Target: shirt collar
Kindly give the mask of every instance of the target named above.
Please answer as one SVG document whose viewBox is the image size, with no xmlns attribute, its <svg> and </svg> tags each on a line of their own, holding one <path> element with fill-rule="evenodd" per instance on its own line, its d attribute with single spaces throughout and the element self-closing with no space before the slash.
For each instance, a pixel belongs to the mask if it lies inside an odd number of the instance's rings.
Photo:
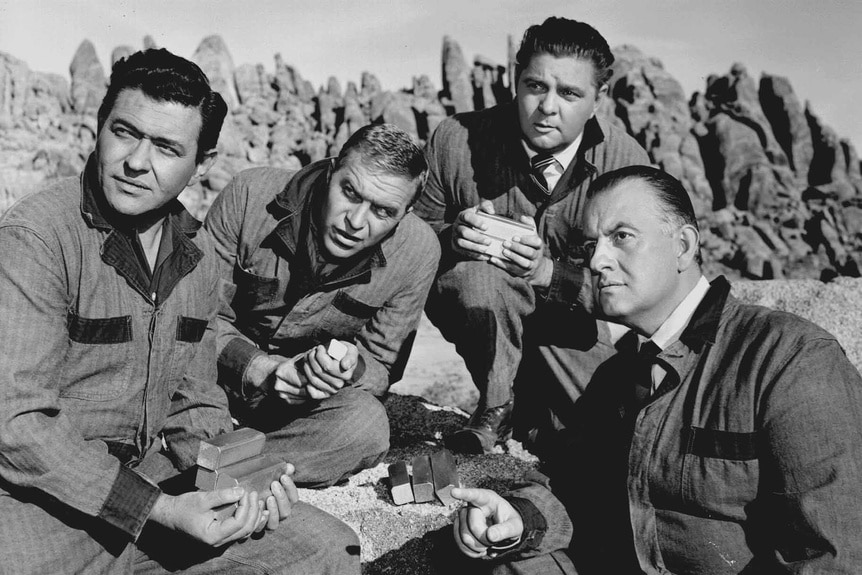
<svg viewBox="0 0 862 575">
<path fill-rule="evenodd" d="M 677 340 L 688 325 L 693 315 L 709 289 L 710 284 L 702 274 L 697 283 L 652 336 L 650 340 L 660 348 L 665 349 Z"/>
<path fill-rule="evenodd" d="M 560 173 L 564 173 L 575 157 L 583 139 L 583 130 L 575 140 L 564 149 L 552 154 L 557 163 L 553 164 Z M 522 138 L 521 143 L 529 159 L 532 159 L 538 152 L 529 147 Z"/>
<path fill-rule="evenodd" d="M 269 237 L 293 255 L 306 260 L 304 264 L 310 277 L 313 268 L 320 267 L 320 247 L 314 227 L 314 211 L 319 208 L 327 191 L 328 175 L 334 167 L 335 158 L 327 158 L 308 165 L 297 171 L 267 209 L 277 221 L 275 226 Z M 329 286 L 339 282 L 351 280 L 374 268 L 385 267 L 387 263 L 383 247 L 391 235 L 375 246 L 338 265 L 321 279 L 325 285 Z"/>
<path fill-rule="evenodd" d="M 616 345 L 619 340 L 627 333 L 632 330 L 628 327 L 621 324 L 612 322 L 605 320 L 596 320 L 597 324 L 604 325 L 608 332 L 611 345 Z"/>
</svg>

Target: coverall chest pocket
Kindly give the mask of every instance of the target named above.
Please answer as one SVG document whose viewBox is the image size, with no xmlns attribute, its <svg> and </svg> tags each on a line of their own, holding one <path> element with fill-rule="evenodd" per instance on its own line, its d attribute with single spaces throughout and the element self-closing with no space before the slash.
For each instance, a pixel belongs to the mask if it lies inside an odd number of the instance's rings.
<svg viewBox="0 0 862 575">
<path fill-rule="evenodd" d="M 318 342 L 328 338 L 347 339 L 352 339 L 377 312 L 382 306 L 375 305 L 357 299 L 343 290 L 339 290 L 326 310 L 315 331 L 315 336 Z"/>
<path fill-rule="evenodd" d="M 60 390 L 60 397 L 76 398 L 93 401 L 104 401 L 117 398 L 127 389 L 133 376 L 135 365 L 133 354 L 134 338 L 132 316 L 122 316 L 103 318 L 90 318 L 82 316 L 70 310 L 67 315 L 67 324 L 69 344 L 64 365 L 64 382 Z"/>
<path fill-rule="evenodd" d="M 208 324 L 207 320 L 184 316 L 176 316 L 176 327 L 173 331 L 174 335 L 173 350 L 171 360 L 170 383 L 172 392 L 177 388 L 184 373 L 186 373 L 197 349 L 199 343 L 203 340 Z"/>
<path fill-rule="evenodd" d="M 279 278 L 273 277 L 261 276 L 248 271 L 237 265 L 234 269 L 234 281 L 236 285 L 236 291 L 231 304 L 237 314 L 244 312 L 261 309 L 263 310 L 277 307 L 283 304 L 284 290 Z"/>
<path fill-rule="evenodd" d="M 706 429 L 692 426 L 687 431 L 684 440 L 685 449 L 681 490 L 685 504 L 693 509 L 704 512 L 713 517 L 717 516 L 738 520 L 745 519 L 745 506 L 756 498 L 759 479 L 757 432 L 745 433 Z"/>
</svg>

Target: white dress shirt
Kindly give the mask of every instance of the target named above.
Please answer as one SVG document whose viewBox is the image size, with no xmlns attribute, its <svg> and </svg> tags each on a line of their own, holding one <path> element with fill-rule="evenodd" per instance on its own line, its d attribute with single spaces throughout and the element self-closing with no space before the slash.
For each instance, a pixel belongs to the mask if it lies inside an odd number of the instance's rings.
<svg viewBox="0 0 862 575">
<path fill-rule="evenodd" d="M 573 160 L 582 141 L 583 131 L 571 144 L 564 149 L 553 154 L 555 161 L 544 168 L 543 173 L 547 182 L 549 191 L 552 191 L 565 171 Z M 530 159 L 538 153 L 532 149 L 522 140 L 522 144 L 527 154 Z"/>
<path fill-rule="evenodd" d="M 709 289 L 710 285 L 707 279 L 701 275 L 699 281 L 649 339 L 663 351 L 678 340 L 682 333 L 688 325 L 694 313 Z M 652 392 L 654 393 L 667 373 L 660 364 L 654 364 L 652 368 Z"/>
</svg>

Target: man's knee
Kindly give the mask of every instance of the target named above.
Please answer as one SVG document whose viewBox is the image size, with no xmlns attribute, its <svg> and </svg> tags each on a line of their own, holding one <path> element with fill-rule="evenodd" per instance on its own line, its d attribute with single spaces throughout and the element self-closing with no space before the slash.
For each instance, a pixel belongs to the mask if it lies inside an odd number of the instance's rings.
<svg viewBox="0 0 862 575">
<path fill-rule="evenodd" d="M 249 573 L 260 573 L 284 575 L 292 573 L 314 573 L 324 575 L 347 575 L 360 573 L 360 544 L 356 533 L 345 523 L 333 516 L 304 502 L 299 502 L 294 505 L 290 516 L 275 530 L 267 532 L 263 538 L 255 538 L 231 545 L 225 550 L 223 558 L 230 565 L 230 570 L 219 570 L 218 560 L 213 566 L 212 572 Z"/>
<path fill-rule="evenodd" d="M 375 466 L 384 458 L 389 448 L 390 430 L 388 417 L 382 404 L 369 392 L 354 388 L 345 388 L 334 396 L 321 402 L 316 410 L 315 425 L 316 431 L 310 434 L 315 438 L 314 460 L 307 462 L 307 466 L 317 468 L 317 473 L 303 479 L 306 487 L 324 487 L 339 483 L 361 470 Z"/>
<path fill-rule="evenodd" d="M 388 416 L 381 402 L 369 392 L 353 388 L 346 388 L 333 397 L 338 399 L 339 409 L 342 413 L 339 419 L 339 437 L 342 442 L 349 443 L 350 449 L 366 458 L 376 458 L 384 456 L 389 449 L 390 431 Z"/>
<path fill-rule="evenodd" d="M 526 316 L 535 309 L 535 294 L 533 288 L 523 279 L 514 277 L 502 270 L 485 262 L 463 261 L 456 264 L 438 277 L 426 303 L 426 312 L 430 320 L 442 331 L 460 330 L 465 321 L 468 326 L 493 322 L 504 317 Z"/>
<path fill-rule="evenodd" d="M 314 566 L 313 572 L 327 575 L 358 574 L 360 570 L 360 541 L 356 533 L 350 526 L 333 516 L 317 508 L 300 503 L 296 509 L 296 517 L 290 517 L 287 521 L 300 519 L 301 537 L 291 537 L 288 541 L 288 545 L 297 545 L 313 549 L 313 553 L 306 557 L 306 563 Z M 306 572 L 300 569 L 296 572 Z"/>
</svg>

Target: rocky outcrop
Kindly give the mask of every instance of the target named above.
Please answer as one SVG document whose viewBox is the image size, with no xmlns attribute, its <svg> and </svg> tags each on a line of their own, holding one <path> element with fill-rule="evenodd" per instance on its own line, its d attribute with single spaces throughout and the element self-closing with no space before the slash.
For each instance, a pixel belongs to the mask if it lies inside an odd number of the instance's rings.
<svg viewBox="0 0 862 575">
<path fill-rule="evenodd" d="M 706 133 L 701 138 L 703 146 L 718 153 L 724 160 L 719 164 L 711 164 L 708 176 L 713 185 L 715 207 L 733 206 L 763 216 L 774 208 L 777 198 L 798 196 L 800 192 L 794 187 L 795 179 L 785 154 L 772 132 L 771 125 L 762 111 L 756 86 L 744 67 L 736 63 L 727 76 L 710 77 L 705 94 L 707 114 L 703 121 Z"/>
<path fill-rule="evenodd" d="M 609 83 L 610 109 L 605 108 L 605 114 L 612 112 L 649 153 L 654 163 L 683 182 L 691 193 L 696 210 L 700 215 L 712 211 L 714 202 L 711 189 L 705 175 L 705 169 L 695 135 L 692 131 L 694 122 L 689 111 L 687 100 L 680 84 L 666 71 L 657 59 L 647 57 L 634 47 L 624 46 L 614 51 L 616 60 L 613 66 L 613 75 Z"/>
<path fill-rule="evenodd" d="M 474 108 L 479 109 L 489 108 L 497 104 L 512 100 L 512 94 L 505 82 L 507 72 L 506 67 L 502 66 L 483 56 L 477 56 L 474 60 L 474 66 L 471 73 Z"/>
<path fill-rule="evenodd" d="M 764 74 L 757 83 L 741 64 L 734 64 L 726 75 L 710 75 L 703 90 L 689 97 L 661 62 L 631 46 L 618 46 L 609 92 L 598 113 L 630 132 L 648 151 L 652 162 L 680 179 L 691 194 L 701 225 L 706 272 L 740 278 L 825 278 L 857 275 L 862 249 L 859 223 L 862 212 L 862 175 L 856 148 L 818 118 L 811 103 L 801 104 L 787 78 Z M 183 195 L 198 216 L 202 216 L 217 193 L 238 170 L 257 165 L 275 165 L 293 169 L 338 152 L 351 133 L 370 122 L 394 122 L 423 143 L 447 115 L 508 101 L 513 96 L 515 40 L 508 37 L 509 59 L 505 65 L 477 55 L 470 68 L 457 41 L 445 36 L 442 45 L 442 89 L 438 92 L 432 81 L 423 75 L 402 90 L 386 90 L 370 71 L 343 87 L 334 77 L 317 89 L 278 53 L 271 72 L 263 63 L 234 65 L 227 47 L 218 35 L 203 39 L 193 56 L 228 102 L 231 112 L 220 137 L 220 161 L 203 182 Z M 47 178 L 80 169 L 95 137 L 95 110 L 104 91 L 105 77 L 91 44 L 85 40 L 74 57 L 71 89 L 65 78 L 31 72 L 21 60 L 0 53 L 0 197 L 12 199 L 34 188 Z M 133 49 L 119 45 L 112 54 L 112 62 Z M 146 37 L 143 46 L 155 46 L 152 38 Z"/>
<path fill-rule="evenodd" d="M 230 110 L 234 110 L 238 104 L 237 90 L 234 81 L 234 63 L 229 51 L 222 38 L 216 34 L 205 38 L 199 45 L 191 58 L 209 78 L 212 88 L 221 94 Z"/>
<path fill-rule="evenodd" d="M 442 57 L 442 77 L 443 87 L 440 97 L 442 104 L 452 113 L 469 111 L 474 109 L 473 98 L 473 91 L 471 85 L 469 70 L 459 44 L 446 35 L 443 40 Z"/>
<path fill-rule="evenodd" d="M 764 74 L 760 80 L 759 97 L 763 112 L 772 128 L 774 136 L 787 158 L 790 168 L 798 175 L 800 183 L 805 184 L 808 180 L 807 176 L 814 152 L 811 134 L 803 107 L 794 93 L 789 81 L 783 77 Z"/>
<path fill-rule="evenodd" d="M 111 67 L 119 61 L 129 56 L 135 52 L 135 49 L 131 46 L 126 45 L 122 45 L 117 47 L 112 50 L 111 57 Z"/>
<path fill-rule="evenodd" d="M 103 67 L 96 54 L 94 45 L 88 40 L 84 40 L 79 46 L 70 64 L 71 94 L 72 109 L 79 114 L 90 114 L 97 111 L 106 92 L 107 80 Z"/>
</svg>

